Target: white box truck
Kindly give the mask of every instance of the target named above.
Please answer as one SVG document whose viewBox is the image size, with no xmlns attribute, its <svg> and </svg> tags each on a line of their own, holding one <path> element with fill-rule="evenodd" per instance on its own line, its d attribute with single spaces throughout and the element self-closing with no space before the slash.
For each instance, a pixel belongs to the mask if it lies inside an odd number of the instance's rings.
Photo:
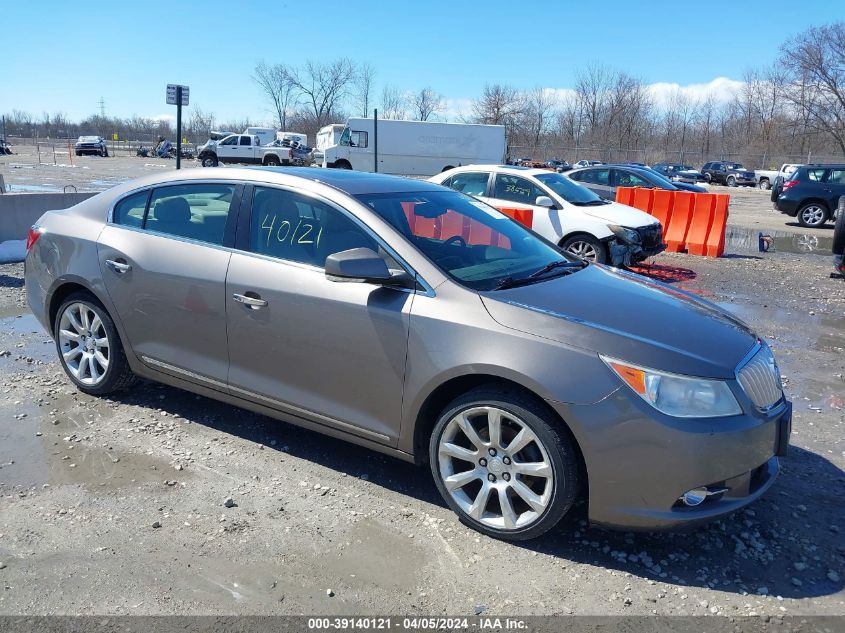
<svg viewBox="0 0 845 633">
<path fill-rule="evenodd" d="M 378 120 L 378 173 L 430 176 L 460 165 L 475 164 L 501 164 L 504 160 L 506 147 L 504 126 L 493 125 L 448 123 L 396 120 Z M 375 147 L 374 120 L 369 118 L 349 118 L 337 144 L 326 148 L 323 157 L 323 167 L 362 170 L 375 171 Z"/>
<path fill-rule="evenodd" d="M 283 141 L 287 140 L 296 142 L 307 147 L 308 143 L 308 138 L 306 134 L 294 132 L 276 132 L 275 136 L 276 140 Z"/>
</svg>

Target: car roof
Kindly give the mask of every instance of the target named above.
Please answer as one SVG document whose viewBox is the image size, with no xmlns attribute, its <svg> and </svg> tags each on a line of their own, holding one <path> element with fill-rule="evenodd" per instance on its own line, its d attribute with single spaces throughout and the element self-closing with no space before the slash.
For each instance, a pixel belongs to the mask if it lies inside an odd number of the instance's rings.
<svg viewBox="0 0 845 633">
<path fill-rule="evenodd" d="M 117 194 L 144 187 L 194 180 L 230 180 L 295 186 L 298 182 L 307 181 L 326 186 L 349 195 L 356 195 L 366 193 L 394 193 L 444 190 L 442 186 L 427 181 L 367 172 L 309 167 L 274 167 L 257 166 L 245 167 L 192 168 L 165 172 L 132 180 L 117 186 L 110 190 Z"/>
<path fill-rule="evenodd" d="M 493 164 L 475 164 L 473 165 L 464 165 L 452 169 L 447 173 L 457 173 L 469 171 L 476 171 L 511 172 L 519 173 L 519 175 L 530 176 L 541 174 L 557 173 L 546 169 L 515 165 Z"/>
</svg>

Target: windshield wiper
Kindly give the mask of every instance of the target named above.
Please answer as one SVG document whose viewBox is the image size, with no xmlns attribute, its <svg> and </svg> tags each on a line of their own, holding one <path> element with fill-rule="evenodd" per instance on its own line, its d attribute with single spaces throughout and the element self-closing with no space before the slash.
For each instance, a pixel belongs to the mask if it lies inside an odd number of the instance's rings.
<svg viewBox="0 0 845 633">
<path fill-rule="evenodd" d="M 574 262 L 566 260 L 558 260 L 550 263 L 540 269 L 529 275 L 529 278 L 536 278 L 541 276 L 558 268 L 569 269 L 581 269 L 587 264 L 583 262 Z"/>
<path fill-rule="evenodd" d="M 565 260 L 560 260 L 550 263 L 526 277 L 522 278 L 514 278 L 510 276 L 503 278 L 497 285 L 493 287 L 493 290 L 501 290 L 528 285 L 541 282 L 546 280 L 543 275 L 559 268 L 567 272 L 573 272 L 576 270 L 580 270 L 586 266 L 587 262 L 573 262 Z"/>
</svg>

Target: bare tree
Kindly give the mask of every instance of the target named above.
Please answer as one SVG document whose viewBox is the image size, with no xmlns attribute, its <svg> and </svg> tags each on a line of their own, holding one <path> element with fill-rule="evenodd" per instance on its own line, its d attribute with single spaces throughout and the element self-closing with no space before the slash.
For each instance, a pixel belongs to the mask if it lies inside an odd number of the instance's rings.
<svg viewBox="0 0 845 633">
<path fill-rule="evenodd" d="M 401 120 L 407 118 L 406 103 L 404 95 L 395 87 L 385 83 L 382 91 L 379 117 L 385 119 Z"/>
<path fill-rule="evenodd" d="M 429 87 L 425 87 L 410 96 L 408 100 L 412 111 L 412 115 L 416 120 L 423 121 L 427 121 L 432 117 L 442 112 L 445 107 L 445 101 L 441 95 L 437 93 Z"/>
<path fill-rule="evenodd" d="M 837 22 L 832 24 L 808 29 L 786 42 L 781 49 L 781 63 L 789 74 L 786 95 L 797 109 L 806 113 L 808 125 L 829 135 L 834 139 L 842 154 L 845 154 L 845 23 Z"/>
<path fill-rule="evenodd" d="M 210 112 L 206 112 L 198 105 L 191 105 L 192 111 L 186 126 L 186 133 L 191 136 L 197 139 L 208 138 L 215 125 L 215 115 Z"/>
<path fill-rule="evenodd" d="M 276 64 L 270 65 L 261 60 L 255 67 L 253 78 L 261 88 L 266 98 L 272 105 L 278 125 L 280 130 L 286 130 L 288 117 L 297 105 L 299 97 L 296 87 L 292 81 L 289 69 L 282 64 Z"/>
<path fill-rule="evenodd" d="M 356 104 L 362 117 L 368 117 L 370 113 L 370 104 L 372 96 L 373 84 L 375 76 L 375 70 L 370 63 L 365 63 L 360 65 L 355 76 L 354 83 L 354 91 L 356 100 Z"/>
<path fill-rule="evenodd" d="M 289 70 L 288 75 L 291 83 L 300 94 L 310 110 L 319 126 L 329 123 L 332 116 L 349 93 L 356 75 L 356 69 L 353 63 L 347 58 L 342 58 L 332 62 L 324 63 L 308 60 L 303 67 Z"/>
<path fill-rule="evenodd" d="M 547 131 L 552 112 L 556 103 L 556 97 L 552 91 L 541 87 L 536 87 L 525 96 L 524 99 L 526 106 L 524 114 L 526 119 L 523 125 L 527 133 L 531 135 L 535 154 L 540 143 L 540 139 Z"/>
<path fill-rule="evenodd" d="M 517 122 L 524 112 L 525 102 L 523 95 L 513 87 L 497 84 L 485 84 L 481 98 L 473 101 L 471 107 L 475 121 L 480 123 L 504 125 L 507 129 L 508 134 L 511 138 L 517 129 Z"/>
</svg>

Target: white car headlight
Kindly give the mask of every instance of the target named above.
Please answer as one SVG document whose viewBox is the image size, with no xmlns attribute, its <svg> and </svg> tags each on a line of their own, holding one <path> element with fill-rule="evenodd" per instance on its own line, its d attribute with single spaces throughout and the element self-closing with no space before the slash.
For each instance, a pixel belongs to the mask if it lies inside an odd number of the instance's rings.
<svg viewBox="0 0 845 633">
<path fill-rule="evenodd" d="M 616 225 L 608 225 L 608 228 L 621 240 L 626 243 L 633 244 L 637 244 L 641 241 L 639 235 L 636 230 Z"/>
<path fill-rule="evenodd" d="M 602 360 L 636 393 L 654 408 L 667 415 L 676 417 L 693 418 L 720 417 L 741 414 L 742 410 L 732 392 L 725 381 L 677 375 L 632 365 L 612 358 L 601 356 Z"/>
</svg>

